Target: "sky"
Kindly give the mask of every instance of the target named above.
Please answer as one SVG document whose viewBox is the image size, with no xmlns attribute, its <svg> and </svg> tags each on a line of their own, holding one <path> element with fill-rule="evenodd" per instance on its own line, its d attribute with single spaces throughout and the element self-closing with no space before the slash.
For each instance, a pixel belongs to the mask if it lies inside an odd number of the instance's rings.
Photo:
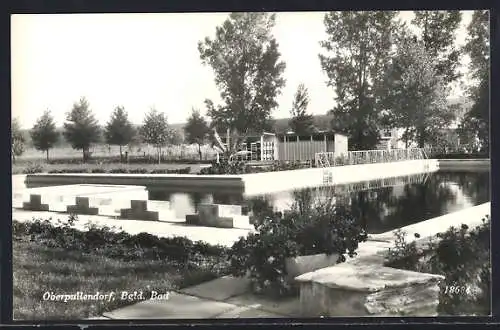
<svg viewBox="0 0 500 330">
<path fill-rule="evenodd" d="M 81 97 L 86 97 L 98 121 L 104 126 L 115 107 L 121 105 L 128 111 L 130 121 L 139 125 L 151 107 L 166 113 L 169 123 L 184 123 L 193 107 L 205 114 L 204 100 L 208 98 L 217 103 L 220 99 L 211 67 L 202 65 L 196 44 L 207 36 L 213 37 L 217 26 L 227 18 L 227 13 L 153 13 L 147 14 L 20 14 L 11 16 L 11 32 L 12 116 L 18 118 L 22 128 L 31 128 L 37 119 L 46 109 L 50 110 L 58 127 L 63 125 L 66 114 Z M 278 41 L 281 58 L 286 64 L 285 76 L 286 85 L 278 99 L 279 107 L 271 114 L 276 118 L 288 117 L 294 94 L 299 84 L 303 82 L 309 91 L 310 99 L 308 110 L 312 114 L 324 114 L 334 106 L 334 91 L 326 85 L 327 77 L 321 68 L 318 55 L 322 50 L 318 43 L 326 38 L 323 22 L 324 12 L 282 12 L 277 14 L 273 34 Z M 457 44 L 465 41 L 465 27 L 470 20 L 472 12 L 463 12 L 462 24 L 457 34 Z M 412 12 L 401 12 L 401 19 L 410 20 L 413 16 Z"/>
</svg>

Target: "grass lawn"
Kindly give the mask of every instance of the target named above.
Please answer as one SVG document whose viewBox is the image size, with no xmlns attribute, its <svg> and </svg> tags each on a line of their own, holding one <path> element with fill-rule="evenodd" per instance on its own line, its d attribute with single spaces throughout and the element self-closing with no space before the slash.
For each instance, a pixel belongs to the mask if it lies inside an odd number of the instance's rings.
<svg viewBox="0 0 500 330">
<path fill-rule="evenodd" d="M 124 261 L 112 259 L 96 253 L 86 254 L 76 251 L 69 251 L 59 248 L 51 248 L 30 240 L 29 236 L 13 238 L 13 320 L 75 320 L 98 316 L 103 313 L 134 302 L 120 299 L 121 291 L 144 291 L 146 298 L 150 290 L 155 290 L 159 293 L 165 293 L 171 290 L 192 285 L 213 279 L 217 276 L 208 269 L 196 266 L 180 268 L 168 262 L 159 260 Z M 109 301 L 44 301 L 43 296 L 47 291 L 56 294 L 75 294 L 79 291 L 85 294 L 106 293 L 114 292 L 114 298 Z"/>
</svg>

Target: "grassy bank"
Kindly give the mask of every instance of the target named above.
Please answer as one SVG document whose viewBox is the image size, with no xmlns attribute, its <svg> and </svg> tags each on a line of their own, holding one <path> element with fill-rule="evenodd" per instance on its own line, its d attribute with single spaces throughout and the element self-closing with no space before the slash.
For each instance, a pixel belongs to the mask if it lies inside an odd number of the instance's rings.
<svg viewBox="0 0 500 330">
<path fill-rule="evenodd" d="M 137 302 L 139 298 L 133 300 L 121 299 L 122 292 L 143 291 L 143 299 L 149 299 L 153 290 L 160 294 L 213 279 L 223 275 L 225 264 L 223 253 L 218 256 L 212 252 L 203 252 L 199 247 L 208 248 L 185 239 L 155 240 L 148 235 L 129 235 L 122 232 L 114 233 L 107 229 L 93 228 L 86 232 L 77 231 L 69 226 L 55 227 L 43 221 L 37 220 L 27 224 L 14 221 L 13 238 L 13 320 L 75 320 L 98 316 L 105 312 Z M 85 295 L 103 294 L 108 296 L 101 300 L 86 300 L 52 301 L 44 299 L 44 294 L 65 295 L 77 294 L 79 292 Z M 176 250 L 184 252 L 182 258 L 176 258 Z"/>
</svg>

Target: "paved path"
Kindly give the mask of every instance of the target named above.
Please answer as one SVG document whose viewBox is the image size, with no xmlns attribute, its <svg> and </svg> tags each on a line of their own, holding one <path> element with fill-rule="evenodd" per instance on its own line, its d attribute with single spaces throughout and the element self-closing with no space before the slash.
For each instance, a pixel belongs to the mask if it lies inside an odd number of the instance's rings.
<svg viewBox="0 0 500 330">
<path fill-rule="evenodd" d="M 230 276 L 226 276 L 185 289 L 178 292 L 170 292 L 166 300 L 147 300 L 103 314 L 103 317 L 110 319 L 177 319 L 181 318 L 188 319 L 231 318 L 283 318 L 299 316 L 299 297 L 294 297 L 277 301 L 263 297 L 259 297 L 248 293 L 248 280 L 244 278 L 234 278 Z"/>
</svg>

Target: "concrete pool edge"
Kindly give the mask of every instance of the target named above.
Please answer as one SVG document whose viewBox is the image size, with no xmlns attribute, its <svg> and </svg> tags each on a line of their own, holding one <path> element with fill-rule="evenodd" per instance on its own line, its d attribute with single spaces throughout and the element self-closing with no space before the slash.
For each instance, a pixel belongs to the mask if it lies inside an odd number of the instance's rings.
<svg viewBox="0 0 500 330">
<path fill-rule="evenodd" d="M 441 170 L 458 171 L 464 171 L 487 170 L 491 170 L 491 161 L 488 157 L 488 159 L 438 159 L 439 167 Z"/>
<path fill-rule="evenodd" d="M 27 187 L 34 187 L 71 184 L 100 184 L 123 185 L 138 185 L 150 188 L 160 188 L 179 189 L 186 191 L 200 189 L 209 189 L 216 190 L 222 188 L 251 195 L 262 193 L 266 193 L 325 185 L 339 184 L 378 179 L 389 177 L 416 174 L 424 172 L 433 172 L 439 170 L 439 162 L 435 159 L 424 159 L 389 163 L 381 163 L 319 168 L 312 168 L 284 171 L 245 174 L 237 175 L 201 175 L 179 174 L 104 174 L 100 173 L 64 174 L 27 174 L 25 182 Z"/>
</svg>

